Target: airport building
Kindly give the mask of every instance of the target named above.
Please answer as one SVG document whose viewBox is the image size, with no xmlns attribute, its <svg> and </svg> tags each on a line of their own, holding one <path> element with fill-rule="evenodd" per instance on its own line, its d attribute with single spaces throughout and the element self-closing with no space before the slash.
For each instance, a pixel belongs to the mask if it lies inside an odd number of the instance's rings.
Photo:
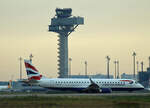
<svg viewBox="0 0 150 108">
<path fill-rule="evenodd" d="M 139 72 L 139 83 L 141 83 L 144 87 L 148 88 L 150 85 L 150 66 L 149 69 L 148 67 L 146 71 L 143 71 Z"/>
<path fill-rule="evenodd" d="M 121 79 L 133 79 L 133 74 L 128 74 L 125 73 L 121 74 Z M 138 75 L 135 75 L 135 79 L 138 79 Z"/>
<path fill-rule="evenodd" d="M 101 74 L 98 74 L 94 75 L 71 75 L 70 78 L 96 78 L 103 79 L 107 79 L 107 75 Z M 113 75 L 109 75 L 110 79 L 113 79 Z"/>
</svg>

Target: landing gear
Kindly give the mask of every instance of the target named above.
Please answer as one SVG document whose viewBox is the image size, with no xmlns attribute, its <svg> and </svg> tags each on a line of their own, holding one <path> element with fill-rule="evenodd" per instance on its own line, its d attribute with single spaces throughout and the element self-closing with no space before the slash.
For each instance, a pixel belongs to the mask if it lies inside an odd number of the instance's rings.
<svg viewBox="0 0 150 108">
<path fill-rule="evenodd" d="M 131 90 L 129 90 L 128 93 L 133 93 L 133 91 Z"/>
</svg>

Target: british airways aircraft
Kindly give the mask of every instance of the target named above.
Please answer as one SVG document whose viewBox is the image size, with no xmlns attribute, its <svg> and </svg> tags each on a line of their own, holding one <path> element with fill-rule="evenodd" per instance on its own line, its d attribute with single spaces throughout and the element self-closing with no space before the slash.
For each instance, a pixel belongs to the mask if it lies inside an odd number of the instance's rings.
<svg viewBox="0 0 150 108">
<path fill-rule="evenodd" d="M 51 89 L 55 90 L 72 91 L 80 92 L 91 93 L 111 93 L 113 91 L 132 91 L 144 89 L 144 87 L 140 84 L 134 80 L 128 79 L 90 79 L 92 78 L 87 79 L 83 79 L 67 78 L 47 78 L 40 74 L 36 68 L 33 65 L 30 60 L 24 60 L 27 74 L 28 78 L 28 80 L 26 80 L 22 81 L 33 85 L 37 85 L 42 87 Z"/>
</svg>

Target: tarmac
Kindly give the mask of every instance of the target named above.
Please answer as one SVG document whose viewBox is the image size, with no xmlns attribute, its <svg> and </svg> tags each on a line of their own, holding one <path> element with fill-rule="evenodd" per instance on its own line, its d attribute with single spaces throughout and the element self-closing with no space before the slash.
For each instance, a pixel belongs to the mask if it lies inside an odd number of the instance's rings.
<svg viewBox="0 0 150 108">
<path fill-rule="evenodd" d="M 64 96 L 68 97 L 72 97 L 85 96 L 150 96 L 150 93 L 112 93 L 100 94 L 98 93 L 94 94 L 80 93 L 74 93 L 60 94 L 48 94 L 44 93 L 46 94 L 42 93 L 35 93 L 31 94 L 33 93 L 29 93 L 25 94 L 27 93 L 23 93 L 19 94 L 21 93 L 17 94 L 1 94 L 0 92 L 0 98 L 4 98 L 19 97 L 26 97 L 31 96 L 46 97 L 64 97 Z"/>
</svg>

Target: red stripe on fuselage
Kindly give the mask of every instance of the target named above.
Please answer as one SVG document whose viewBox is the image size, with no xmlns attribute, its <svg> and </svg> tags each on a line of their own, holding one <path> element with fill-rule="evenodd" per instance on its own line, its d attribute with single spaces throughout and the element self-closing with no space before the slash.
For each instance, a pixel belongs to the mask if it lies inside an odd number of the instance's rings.
<svg viewBox="0 0 150 108">
<path fill-rule="evenodd" d="M 122 81 L 127 82 L 131 82 L 131 80 L 119 80 Z"/>
<path fill-rule="evenodd" d="M 33 70 L 38 72 L 38 70 L 33 66 L 28 63 L 25 63 L 25 67 L 27 68 L 31 68 Z"/>
</svg>

